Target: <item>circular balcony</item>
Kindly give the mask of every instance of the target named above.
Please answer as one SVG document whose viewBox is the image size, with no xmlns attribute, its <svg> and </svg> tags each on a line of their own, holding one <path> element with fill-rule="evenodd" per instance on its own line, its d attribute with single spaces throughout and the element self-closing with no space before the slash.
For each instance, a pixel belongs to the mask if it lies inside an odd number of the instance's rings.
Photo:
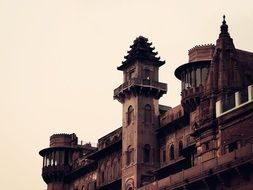
<svg viewBox="0 0 253 190">
<path fill-rule="evenodd" d="M 194 111 L 199 104 L 200 102 L 200 98 L 202 94 L 207 81 L 210 64 L 210 60 L 203 60 L 201 61 L 191 62 L 183 65 L 177 68 L 175 72 L 176 77 L 180 80 L 181 80 L 182 88 L 181 94 L 182 98 L 181 102 L 186 112 L 190 112 Z"/>
<path fill-rule="evenodd" d="M 43 167 L 42 171 L 42 175 L 43 179 L 46 183 L 49 183 L 53 181 L 62 181 L 67 173 L 70 171 L 70 166 L 66 165 L 55 165 L 51 166 L 47 166 Z"/>
<path fill-rule="evenodd" d="M 189 112 L 194 111 L 199 104 L 200 102 L 200 98 L 202 94 L 203 90 L 203 86 L 201 84 L 200 86 L 188 88 L 183 90 L 181 93 L 182 98 L 181 102 L 185 110 L 185 111 Z"/>
<path fill-rule="evenodd" d="M 72 156 L 74 149 L 73 147 L 51 147 L 44 149 L 39 152 L 43 159 L 42 176 L 45 182 L 48 183 L 54 181 L 59 181 L 63 180 L 64 176 L 70 171 L 70 167 L 73 163 L 72 162 Z"/>
</svg>

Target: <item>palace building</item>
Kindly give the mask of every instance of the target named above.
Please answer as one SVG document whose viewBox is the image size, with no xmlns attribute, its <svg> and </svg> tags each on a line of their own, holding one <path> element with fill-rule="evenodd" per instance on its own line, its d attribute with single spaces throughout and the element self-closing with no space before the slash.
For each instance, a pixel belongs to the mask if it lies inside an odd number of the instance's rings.
<svg viewBox="0 0 253 190">
<path fill-rule="evenodd" d="M 228 189 L 253 190 L 253 53 L 235 48 L 224 17 L 216 44 L 198 45 L 189 50 L 189 62 L 182 65 L 175 70 L 175 75 L 182 83 L 181 96 L 181 104 L 175 107 L 171 107 L 159 104 L 159 98 L 167 93 L 167 84 L 159 81 L 159 69 L 166 61 L 161 61 L 148 39 L 141 36 L 135 39 L 123 62 L 117 69 L 123 72 L 123 82 L 114 91 L 114 99 L 123 105 L 122 126 L 99 139 L 96 148 L 89 144 L 78 144 L 78 137 L 74 134 L 55 134 L 50 137 L 50 146 L 38 152 L 43 158 L 42 176 L 47 186 L 47 190 L 197 190 L 223 190 Z"/>
</svg>

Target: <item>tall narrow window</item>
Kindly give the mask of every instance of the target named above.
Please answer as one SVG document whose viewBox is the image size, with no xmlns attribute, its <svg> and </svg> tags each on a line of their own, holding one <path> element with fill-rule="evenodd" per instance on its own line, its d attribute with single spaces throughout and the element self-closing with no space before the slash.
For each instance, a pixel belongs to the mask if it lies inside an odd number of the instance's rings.
<svg viewBox="0 0 253 190">
<path fill-rule="evenodd" d="M 149 163 L 150 161 L 150 149 L 151 149 L 149 144 L 145 144 L 143 148 L 143 162 L 145 163 Z"/>
<path fill-rule="evenodd" d="M 174 146 L 173 143 L 170 147 L 169 153 L 170 153 L 169 157 L 170 155 L 170 160 L 174 160 L 175 156 L 174 155 Z"/>
<path fill-rule="evenodd" d="M 113 168 L 113 170 L 112 174 L 113 172 L 113 177 L 111 178 L 116 179 L 120 176 L 119 170 L 120 172 L 120 163 L 118 159 L 116 157 L 115 159 L 112 166 Z"/>
<path fill-rule="evenodd" d="M 132 106 L 130 106 L 128 107 L 127 120 L 127 124 L 130 125 L 133 121 L 134 114 L 134 110 Z"/>
<path fill-rule="evenodd" d="M 166 151 L 164 149 L 162 152 L 162 162 L 166 162 Z"/>
<path fill-rule="evenodd" d="M 180 139 L 178 146 L 178 153 L 180 157 L 182 154 L 183 147 L 183 143 Z"/>
<path fill-rule="evenodd" d="M 112 171 L 110 162 L 108 162 L 106 168 L 106 175 L 107 177 L 106 178 L 108 182 L 111 181 L 111 177 Z"/>
<path fill-rule="evenodd" d="M 127 166 L 131 164 L 130 163 L 134 162 L 133 161 L 133 148 L 130 146 L 129 146 L 126 152 L 126 164 Z"/>
<path fill-rule="evenodd" d="M 103 184 L 105 181 L 105 173 L 106 172 L 102 171 L 101 176 L 101 183 Z"/>
<path fill-rule="evenodd" d="M 203 67 L 202 70 L 202 84 L 205 84 L 207 79 L 208 69 L 207 67 Z"/>
<path fill-rule="evenodd" d="M 144 79 L 146 79 L 150 80 L 150 70 L 148 69 L 144 69 Z"/>
<path fill-rule="evenodd" d="M 151 107 L 148 103 L 146 106 L 145 104 L 144 113 L 144 123 L 146 124 L 150 124 L 152 120 L 151 117 L 152 119 L 151 108 Z"/>
</svg>

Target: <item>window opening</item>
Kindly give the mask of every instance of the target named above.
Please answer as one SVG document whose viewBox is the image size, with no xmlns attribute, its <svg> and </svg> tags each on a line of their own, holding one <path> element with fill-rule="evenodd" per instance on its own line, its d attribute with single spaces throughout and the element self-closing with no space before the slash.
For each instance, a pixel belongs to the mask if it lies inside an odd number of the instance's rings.
<svg viewBox="0 0 253 190">
<path fill-rule="evenodd" d="M 174 155 L 174 147 L 173 143 L 170 147 L 170 152 L 169 150 L 170 154 L 170 160 L 174 160 L 175 156 Z"/>
<path fill-rule="evenodd" d="M 143 152 L 143 162 L 146 163 L 150 162 L 150 149 L 151 149 L 149 144 L 145 144 L 147 145 L 144 145 Z"/>
<path fill-rule="evenodd" d="M 134 110 L 132 106 L 129 106 L 128 109 L 127 120 L 127 124 L 130 125 L 133 121 L 134 114 Z"/>
</svg>

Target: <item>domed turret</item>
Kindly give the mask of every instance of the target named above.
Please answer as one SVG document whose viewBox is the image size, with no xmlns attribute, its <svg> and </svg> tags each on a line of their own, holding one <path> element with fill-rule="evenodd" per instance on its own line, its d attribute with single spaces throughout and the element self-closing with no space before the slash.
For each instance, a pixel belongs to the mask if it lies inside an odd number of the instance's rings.
<svg viewBox="0 0 253 190">
<path fill-rule="evenodd" d="M 55 134 L 50 137 L 50 147 L 42 150 L 38 153 L 43 157 L 43 162 L 42 175 L 43 179 L 48 185 L 48 190 L 63 190 L 64 188 L 64 178 L 66 174 L 70 171 L 70 167 L 72 164 L 72 155 L 75 149 L 74 146 L 78 144 L 77 143 L 78 139 L 75 134 Z"/>
</svg>

